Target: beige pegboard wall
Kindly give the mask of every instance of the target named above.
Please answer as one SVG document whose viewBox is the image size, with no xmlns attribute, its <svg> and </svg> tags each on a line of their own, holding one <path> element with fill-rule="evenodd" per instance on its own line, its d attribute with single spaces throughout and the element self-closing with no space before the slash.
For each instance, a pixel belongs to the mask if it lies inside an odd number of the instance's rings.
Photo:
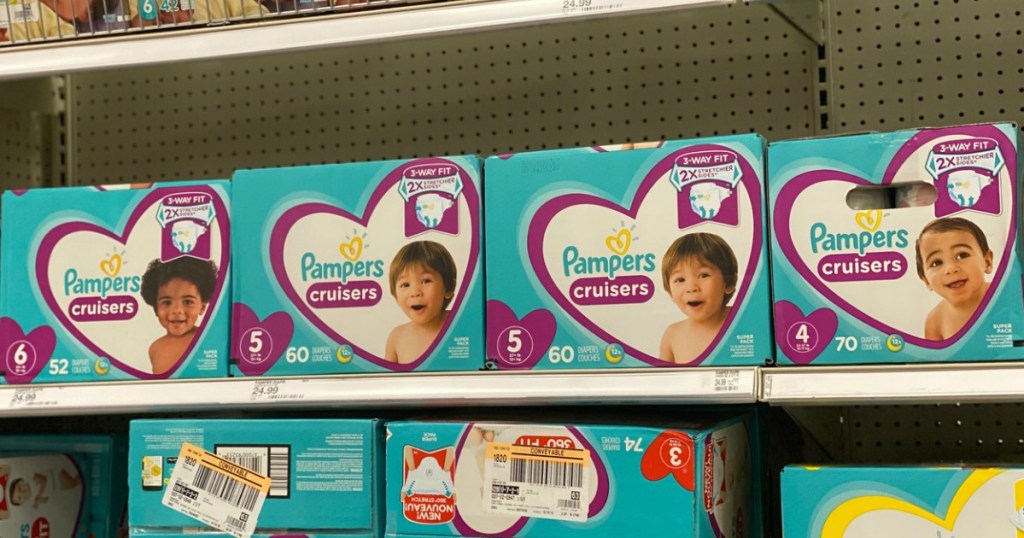
<svg viewBox="0 0 1024 538">
<path fill-rule="evenodd" d="M 833 127 L 837 132 L 845 132 L 997 121 L 1024 123 L 1024 4 L 1019 0 L 830 0 L 828 4 L 828 51 Z"/>
<path fill-rule="evenodd" d="M 76 184 L 226 177 L 236 168 L 387 159 L 446 154 L 488 154 L 646 139 L 695 137 L 758 131 L 770 139 L 812 135 L 817 124 L 812 99 L 817 46 L 767 5 L 732 5 L 597 19 L 233 60 L 73 75 L 70 108 L 74 123 L 70 178 Z"/>
<path fill-rule="evenodd" d="M 48 147 L 44 139 L 44 123 L 48 118 L 37 112 L 33 112 L 0 108 L 0 147 L 4 148 L 0 153 L 0 169 L 3 175 L 2 184 L 21 187 L 37 187 L 44 185 L 44 159 L 48 158 Z"/>
<path fill-rule="evenodd" d="M 955 463 L 963 462 L 975 464 L 1002 463 L 1024 464 L 1024 403 L 930 404 L 908 405 L 866 405 L 835 407 L 791 408 L 788 412 L 806 431 L 809 438 L 828 455 L 824 461 L 815 457 L 811 463 L 892 464 Z"/>
</svg>

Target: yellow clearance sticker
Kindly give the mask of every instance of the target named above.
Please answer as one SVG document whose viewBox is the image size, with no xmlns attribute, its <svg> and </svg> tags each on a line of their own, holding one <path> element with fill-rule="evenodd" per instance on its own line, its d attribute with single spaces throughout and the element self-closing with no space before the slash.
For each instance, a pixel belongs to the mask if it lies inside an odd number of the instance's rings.
<svg viewBox="0 0 1024 538">
<path fill-rule="evenodd" d="M 269 492 L 271 479 L 249 470 L 239 465 L 215 455 L 189 443 L 184 443 L 179 454 L 179 461 L 207 468 L 214 472 L 227 476 L 229 479 L 245 483 L 258 490 L 265 495 Z"/>
<path fill-rule="evenodd" d="M 485 456 L 489 461 L 501 463 L 513 460 L 525 460 L 549 462 L 575 463 L 587 468 L 592 463 L 589 450 L 533 446 L 526 446 L 492 442 L 486 444 Z"/>
</svg>

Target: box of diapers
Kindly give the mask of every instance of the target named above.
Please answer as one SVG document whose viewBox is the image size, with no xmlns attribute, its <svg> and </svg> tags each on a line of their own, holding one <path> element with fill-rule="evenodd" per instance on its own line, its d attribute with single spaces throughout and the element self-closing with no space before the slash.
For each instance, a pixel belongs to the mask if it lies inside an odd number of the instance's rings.
<svg viewBox="0 0 1024 538">
<path fill-rule="evenodd" d="M 127 444 L 123 438 L 106 435 L 61 435 L 0 435 L 0 536 L 77 537 L 97 538 L 117 535 L 120 513 L 127 507 L 126 460 Z M 7 517 L 1 517 L 6 509 Z"/>
<path fill-rule="evenodd" d="M 239 226 L 248 232 L 237 239 L 234 252 L 239 269 L 235 284 L 231 374 L 248 376 L 407 371 L 479 370 L 483 365 L 483 313 L 481 164 L 475 156 L 464 156 L 237 171 L 233 183 Z"/>
<path fill-rule="evenodd" d="M 664 425 L 642 424 L 591 424 L 508 422 L 404 421 L 388 423 L 386 472 L 387 536 L 395 538 L 483 536 L 522 537 L 644 536 L 733 537 L 761 535 L 755 426 L 749 416 Z"/>
<path fill-rule="evenodd" d="M 226 376 L 229 327 L 230 184 L 226 180 L 95 187 L 81 187 L 8 191 L 3 194 L 3 271 L 0 275 L 0 338 L 3 354 L 0 358 L 0 382 L 11 384 L 49 382 L 216 377 Z"/>
<path fill-rule="evenodd" d="M 486 162 L 487 306 L 488 358 L 498 369 L 552 369 L 689 365 L 759 365 L 772 356 L 769 305 L 763 179 L 763 139 L 755 134 L 715 138 L 548 151 L 491 157 Z"/>
<path fill-rule="evenodd" d="M 783 471 L 781 481 L 783 535 L 789 537 L 824 538 L 871 538 L 895 536 L 938 538 L 1018 538 L 1024 534 L 1024 470 L 1004 467 L 832 467 L 788 466 Z"/>
<path fill-rule="evenodd" d="M 254 538 L 313 538 L 333 536 L 376 537 L 381 533 L 384 464 L 382 423 L 374 419 L 264 419 L 152 420 L 131 421 L 128 458 L 129 524 L 131 537 L 170 537 L 203 536 L 210 538 L 240 537 L 250 529 Z M 189 462 L 180 456 L 186 443 L 271 480 L 263 503 L 253 503 L 253 497 L 239 494 L 246 489 L 242 480 L 214 473 L 187 473 Z"/>
<path fill-rule="evenodd" d="M 774 317 L 779 365 L 1015 359 L 1021 355 L 1013 346 L 1022 334 L 1021 262 L 1018 257 L 1019 182 L 1017 129 L 1012 123 L 927 129 L 778 142 L 769 145 L 769 196 L 772 206 L 772 246 Z"/>
</svg>

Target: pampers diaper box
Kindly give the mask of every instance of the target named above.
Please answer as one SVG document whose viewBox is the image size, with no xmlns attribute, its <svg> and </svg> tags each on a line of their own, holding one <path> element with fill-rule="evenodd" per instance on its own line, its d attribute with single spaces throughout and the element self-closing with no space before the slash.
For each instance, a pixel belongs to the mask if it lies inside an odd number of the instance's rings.
<svg viewBox="0 0 1024 538">
<path fill-rule="evenodd" d="M 257 538 L 280 536 L 313 538 L 340 535 L 370 538 L 379 536 L 382 505 L 383 437 L 379 420 L 310 419 L 212 420 L 132 420 L 130 427 L 129 472 L 129 524 L 131 536 L 183 537 L 197 534 L 217 538 L 253 533 Z"/>
<path fill-rule="evenodd" d="M 443 537 L 484 536 L 558 538 L 577 536 L 640 536 L 745 537 L 760 536 L 760 490 L 754 426 L 748 417 L 677 427 L 658 427 L 627 425 L 576 425 L 497 422 L 394 422 L 387 424 L 387 509 L 386 537 Z"/>
<path fill-rule="evenodd" d="M 569 149 L 491 157 L 486 161 L 487 307 L 488 359 L 499 369 L 593 368 L 617 366 L 722 365 L 760 365 L 772 355 L 763 180 L 764 139 L 753 134 L 661 143 L 642 149 Z"/>
<path fill-rule="evenodd" d="M 781 481 L 784 536 L 804 538 L 871 538 L 895 536 L 941 538 L 1018 538 L 1024 535 L 1024 470 L 1003 468 L 925 467 L 810 467 L 790 466 L 784 469 Z"/>
<path fill-rule="evenodd" d="M 126 444 L 111 436 L 57 435 L 44 436 L 27 435 L 0 435 L 0 536 L 22 536 L 62 538 L 78 538 L 115 536 L 121 509 L 126 505 L 127 489 L 125 482 Z"/>
<path fill-rule="evenodd" d="M 47 536 L 56 538 L 116 536 L 120 517 L 127 501 L 127 487 L 125 483 L 126 444 L 109 436 L 2 436 L 0 440 L 0 536 Z"/>
<path fill-rule="evenodd" d="M 90 187 L 8 191 L 3 194 L 2 254 L 5 266 L 0 279 L 0 304 L 5 317 L 0 318 L 0 380 L 8 384 L 110 380 L 215 377 L 226 376 L 229 327 L 229 183 L 225 181 L 169 183 L 101 189 Z"/>
<path fill-rule="evenodd" d="M 1017 128 L 1012 123 L 926 129 L 778 142 L 769 145 L 769 195 L 772 205 L 772 253 L 775 338 L 779 365 L 1015 359 L 1022 353 L 1012 346 L 1024 333 L 1018 227 L 1020 205 Z"/>
<path fill-rule="evenodd" d="M 234 244 L 237 268 L 235 285 L 231 374 L 245 376 L 322 374 L 360 372 L 476 370 L 483 367 L 483 296 L 480 162 L 476 157 L 464 156 L 242 171 L 235 172 L 234 190 L 239 226 L 246 231 Z"/>
</svg>

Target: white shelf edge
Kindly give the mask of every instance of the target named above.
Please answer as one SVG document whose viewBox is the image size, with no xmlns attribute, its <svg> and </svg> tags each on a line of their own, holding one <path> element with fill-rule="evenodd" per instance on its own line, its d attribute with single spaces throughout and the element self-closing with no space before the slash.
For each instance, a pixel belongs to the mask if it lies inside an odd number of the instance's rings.
<svg viewBox="0 0 1024 538">
<path fill-rule="evenodd" d="M 494 372 L 391 374 L 359 374 L 330 376 L 122 382 L 104 382 L 68 384 L 0 385 L 0 417 L 135 413 L 238 409 L 249 410 L 263 409 L 348 407 L 353 408 L 439 407 L 601 404 L 735 404 L 756 402 L 758 370 L 755 366 L 684 369 L 637 369 L 588 372 Z"/>
<path fill-rule="evenodd" d="M 807 367 L 788 367 L 766 368 L 761 370 L 761 387 L 759 400 L 774 405 L 831 405 L 968 402 L 973 403 L 1011 401 L 1018 401 L 1024 398 L 1024 363 L 956 363 L 952 364 Z"/>
<path fill-rule="evenodd" d="M 592 0 L 593 5 L 619 5 L 613 9 L 563 13 L 561 0 L 472 0 L 294 19 L 270 19 L 233 25 L 155 33 L 141 32 L 35 45 L 18 45 L 0 48 L 0 80 L 70 73 L 79 71 L 215 59 L 328 47 L 367 42 L 557 21 L 573 18 L 615 15 L 636 12 L 696 5 L 734 3 L 734 0 Z"/>
</svg>

